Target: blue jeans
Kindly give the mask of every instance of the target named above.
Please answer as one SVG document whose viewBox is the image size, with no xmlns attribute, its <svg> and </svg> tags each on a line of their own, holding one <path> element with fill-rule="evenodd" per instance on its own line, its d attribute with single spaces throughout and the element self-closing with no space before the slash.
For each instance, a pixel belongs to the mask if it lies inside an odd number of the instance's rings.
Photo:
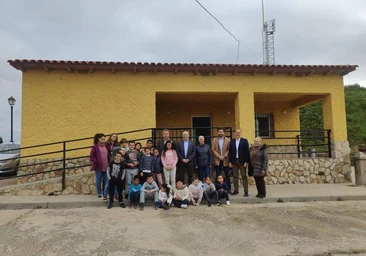
<svg viewBox="0 0 366 256">
<path fill-rule="evenodd" d="M 203 178 L 205 177 L 209 177 L 210 175 L 210 167 L 198 167 L 198 171 L 199 179 L 200 181 L 204 182 Z"/>
<path fill-rule="evenodd" d="M 168 206 L 167 202 L 163 203 L 161 200 L 158 200 L 158 206 L 159 208 L 163 208 L 164 206 Z"/>
<path fill-rule="evenodd" d="M 107 177 L 107 173 L 105 172 L 99 171 L 95 171 L 96 177 L 96 186 L 98 195 L 102 195 L 102 182 L 104 182 L 105 183 L 104 188 L 103 196 L 106 197 L 107 197 L 109 186 L 109 181 Z"/>
<path fill-rule="evenodd" d="M 230 170 L 229 166 L 216 166 L 216 178 L 217 176 L 222 174 L 222 168 L 223 168 L 225 175 L 225 181 L 228 187 L 228 191 L 231 191 L 231 185 L 230 174 Z"/>
<path fill-rule="evenodd" d="M 129 195 L 129 199 L 132 205 L 132 203 L 138 204 L 137 203 L 139 202 L 140 198 L 140 192 L 136 191 L 135 192 L 131 192 Z"/>
<path fill-rule="evenodd" d="M 173 200 L 172 204 L 173 203 L 175 207 L 180 208 L 181 208 L 181 205 L 184 204 L 189 205 L 189 201 L 187 199 L 182 201 L 181 200 L 177 200 L 173 199 Z"/>
</svg>

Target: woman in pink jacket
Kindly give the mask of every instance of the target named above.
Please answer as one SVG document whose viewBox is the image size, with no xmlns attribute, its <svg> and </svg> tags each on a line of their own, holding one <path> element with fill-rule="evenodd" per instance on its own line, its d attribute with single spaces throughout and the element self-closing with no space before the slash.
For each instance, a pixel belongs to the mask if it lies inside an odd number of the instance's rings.
<svg viewBox="0 0 366 256">
<path fill-rule="evenodd" d="M 173 191 L 175 191 L 176 187 L 176 165 L 178 161 L 178 157 L 176 151 L 172 147 L 173 144 L 172 141 L 166 141 L 165 146 L 161 156 L 162 163 L 164 172 L 165 180 L 166 183 L 172 186 Z"/>
</svg>

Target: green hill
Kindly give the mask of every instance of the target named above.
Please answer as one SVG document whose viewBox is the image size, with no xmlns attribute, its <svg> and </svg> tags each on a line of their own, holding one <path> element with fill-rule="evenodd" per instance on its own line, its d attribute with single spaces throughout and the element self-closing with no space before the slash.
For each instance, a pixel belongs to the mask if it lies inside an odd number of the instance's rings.
<svg viewBox="0 0 366 256">
<path fill-rule="evenodd" d="M 350 146 L 356 146 L 361 144 L 366 143 L 366 89 L 357 84 L 345 86 L 345 103 L 346 107 L 347 123 L 348 139 L 350 143 Z M 300 118 L 301 130 L 314 130 L 323 129 L 323 123 L 322 102 L 320 101 L 301 108 L 300 111 Z"/>
</svg>

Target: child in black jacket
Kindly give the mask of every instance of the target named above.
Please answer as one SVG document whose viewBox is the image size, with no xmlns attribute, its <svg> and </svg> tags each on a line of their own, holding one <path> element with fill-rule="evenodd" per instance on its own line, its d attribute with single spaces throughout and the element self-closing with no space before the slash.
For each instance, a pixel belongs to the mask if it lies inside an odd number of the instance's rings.
<svg viewBox="0 0 366 256">
<path fill-rule="evenodd" d="M 155 182 L 157 182 L 159 187 L 163 184 L 163 175 L 162 177 L 163 168 L 160 155 L 159 156 L 159 151 L 156 149 L 154 149 L 153 154 L 153 159 L 152 172 Z"/>
<path fill-rule="evenodd" d="M 109 183 L 109 197 L 110 203 L 109 201 L 108 209 L 112 208 L 113 206 L 114 198 L 113 198 L 115 187 L 117 188 L 118 194 L 118 198 L 120 205 L 120 207 L 125 208 L 125 206 L 123 202 L 122 191 L 122 183 L 125 177 L 126 160 L 128 159 L 128 155 L 126 153 L 123 157 L 121 152 L 117 152 L 115 155 L 115 159 L 112 161 L 110 163 L 107 170 L 107 175 Z"/>
<path fill-rule="evenodd" d="M 215 185 L 216 189 L 216 190 L 218 193 L 218 205 L 222 205 L 221 204 L 220 200 L 225 197 L 227 206 L 229 206 L 230 205 L 229 196 L 227 189 L 227 185 L 224 181 L 224 179 L 222 175 L 218 175 L 220 176 L 217 176 L 217 181 Z"/>
</svg>

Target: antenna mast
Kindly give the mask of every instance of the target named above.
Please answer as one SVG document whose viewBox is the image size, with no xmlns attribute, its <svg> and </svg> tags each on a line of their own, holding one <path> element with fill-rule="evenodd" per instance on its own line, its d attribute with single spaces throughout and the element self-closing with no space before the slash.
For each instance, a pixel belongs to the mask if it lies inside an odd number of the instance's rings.
<svg viewBox="0 0 366 256">
<path fill-rule="evenodd" d="M 268 65 L 274 65 L 275 63 L 275 54 L 274 41 L 275 25 L 275 21 L 274 19 L 270 21 L 265 21 L 264 2 L 264 0 L 262 0 L 262 19 L 263 25 L 262 34 L 263 54 L 263 64 Z"/>
</svg>

